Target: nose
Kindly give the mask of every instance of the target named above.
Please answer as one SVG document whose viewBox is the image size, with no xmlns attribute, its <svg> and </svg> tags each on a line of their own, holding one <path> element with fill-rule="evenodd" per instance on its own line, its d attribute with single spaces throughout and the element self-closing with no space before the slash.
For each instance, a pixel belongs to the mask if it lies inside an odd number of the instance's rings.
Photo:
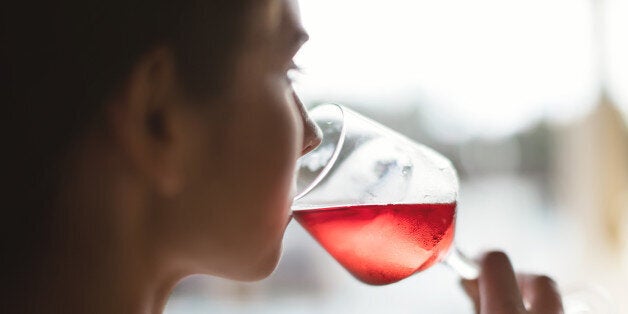
<svg viewBox="0 0 628 314">
<path fill-rule="evenodd" d="M 322 131 L 318 126 L 309 116 L 303 104 L 297 95 L 293 91 L 293 98 L 301 116 L 301 119 L 303 123 L 303 139 L 301 155 L 302 156 L 306 154 L 316 148 L 322 141 Z"/>
</svg>

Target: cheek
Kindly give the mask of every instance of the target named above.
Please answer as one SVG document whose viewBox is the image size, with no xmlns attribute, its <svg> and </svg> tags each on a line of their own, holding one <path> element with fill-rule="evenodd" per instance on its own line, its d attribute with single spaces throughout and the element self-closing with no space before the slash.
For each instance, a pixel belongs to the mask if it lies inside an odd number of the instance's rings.
<svg viewBox="0 0 628 314">
<path fill-rule="evenodd" d="M 237 124 L 241 127 L 233 131 L 238 137 L 232 143 L 239 143 L 233 147 L 241 164 L 241 168 L 237 169 L 238 177 L 242 178 L 241 187 L 246 188 L 250 197 L 270 206 L 263 209 L 257 210 L 259 214 L 271 215 L 275 213 L 285 214 L 289 201 L 292 178 L 296 160 L 298 158 L 302 139 L 302 126 L 298 121 L 298 115 L 293 105 L 285 95 L 271 95 L 257 99 L 246 111 L 236 115 L 242 119 Z M 284 208 L 269 208 L 280 205 Z"/>
<path fill-rule="evenodd" d="M 230 120 L 224 134 L 220 161 L 216 165 L 216 177 L 221 178 L 221 191 L 213 199 L 216 205 L 221 223 L 219 237 L 225 241 L 222 246 L 234 254 L 234 265 L 249 267 L 251 277 L 264 276 L 274 269 L 279 256 L 282 236 L 289 219 L 289 210 L 294 169 L 300 150 L 302 139 L 300 117 L 285 93 L 271 92 L 239 99 L 233 106 Z M 239 269 L 241 275 L 243 270 Z"/>
</svg>

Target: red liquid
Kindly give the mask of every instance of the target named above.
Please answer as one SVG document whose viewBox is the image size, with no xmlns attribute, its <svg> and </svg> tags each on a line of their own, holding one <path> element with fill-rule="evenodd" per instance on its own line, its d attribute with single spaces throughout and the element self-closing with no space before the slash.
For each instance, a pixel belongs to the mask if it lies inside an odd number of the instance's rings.
<svg viewBox="0 0 628 314">
<path fill-rule="evenodd" d="M 341 264 L 356 278 L 368 284 L 381 285 L 396 282 L 431 266 L 445 256 L 453 241 L 456 203 L 448 204 L 411 204 L 365 205 L 305 210 L 293 212 L 294 218 Z"/>
</svg>

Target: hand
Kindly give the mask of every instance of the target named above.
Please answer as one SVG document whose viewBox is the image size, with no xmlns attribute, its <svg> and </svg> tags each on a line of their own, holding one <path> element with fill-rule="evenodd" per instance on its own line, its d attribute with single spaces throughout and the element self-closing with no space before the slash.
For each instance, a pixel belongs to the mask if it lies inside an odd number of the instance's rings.
<svg viewBox="0 0 628 314">
<path fill-rule="evenodd" d="M 542 314 L 558 314 L 563 312 L 561 297 L 553 280 L 549 277 L 526 274 L 515 275 L 513 268 L 506 254 L 499 252 L 489 252 L 480 260 L 480 274 L 477 280 L 463 280 L 462 284 L 465 291 L 474 302 L 477 314 L 521 314 L 525 313 Z"/>
</svg>

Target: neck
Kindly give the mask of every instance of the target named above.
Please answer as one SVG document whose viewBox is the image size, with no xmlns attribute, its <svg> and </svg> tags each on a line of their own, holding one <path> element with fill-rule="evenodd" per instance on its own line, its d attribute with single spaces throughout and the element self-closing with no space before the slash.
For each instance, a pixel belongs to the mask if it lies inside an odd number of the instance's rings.
<svg viewBox="0 0 628 314">
<path fill-rule="evenodd" d="M 175 274 L 168 276 L 146 268 L 139 263 L 129 263 L 128 258 L 119 259 L 91 253 L 90 256 L 58 257 L 44 269 L 48 270 L 43 275 L 43 284 L 37 291 L 35 298 L 29 300 L 36 300 L 34 311 L 39 313 L 42 309 L 54 313 L 162 313 L 170 292 L 180 277 Z"/>
<path fill-rule="evenodd" d="M 120 162 L 107 157 L 98 164 L 78 165 L 75 173 L 59 193 L 58 214 L 53 224 L 49 258 L 45 258 L 45 264 L 42 268 L 34 312 L 74 313 L 162 313 L 171 289 L 184 274 L 169 266 L 158 249 L 159 240 L 146 235 L 158 235 L 148 218 L 149 208 L 147 193 L 133 180 L 122 172 L 118 172 L 110 165 Z"/>
<path fill-rule="evenodd" d="M 41 288 L 41 300 L 44 305 L 43 309 L 51 309 L 51 312 L 76 313 L 162 313 L 170 291 L 176 282 L 176 277 L 168 278 L 150 269 L 146 269 L 136 261 L 129 263 L 132 258 L 126 257 L 122 258 L 109 256 L 103 251 L 102 253 L 74 254 L 72 256 L 58 257 L 46 268 L 50 270 L 48 274 L 44 274 L 44 284 Z"/>
</svg>

